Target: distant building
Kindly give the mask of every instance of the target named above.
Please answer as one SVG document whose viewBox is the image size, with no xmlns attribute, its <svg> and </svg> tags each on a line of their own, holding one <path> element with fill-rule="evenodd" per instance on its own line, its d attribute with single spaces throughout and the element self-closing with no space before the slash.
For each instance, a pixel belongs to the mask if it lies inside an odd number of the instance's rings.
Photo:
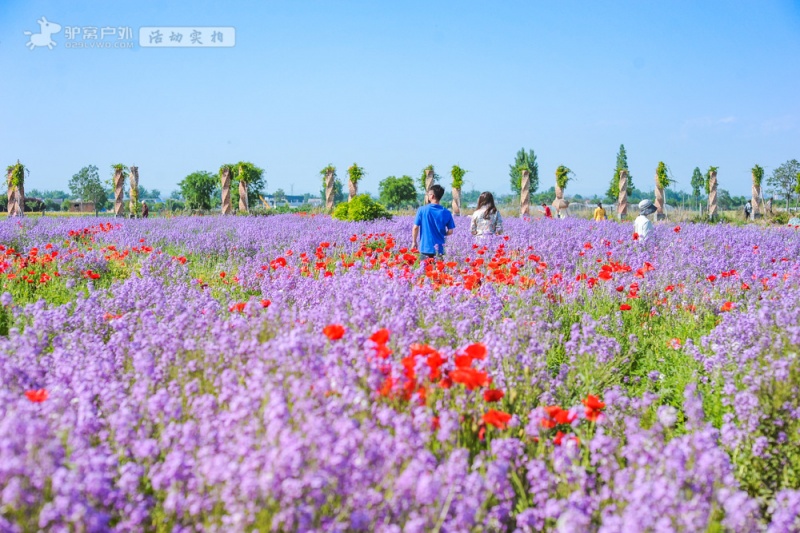
<svg viewBox="0 0 800 533">
<path fill-rule="evenodd" d="M 305 200 L 305 196 L 301 195 L 285 195 L 277 204 L 277 206 L 287 206 L 294 208 L 298 207 L 306 203 Z M 264 197 L 267 200 L 271 207 L 276 207 L 274 195 L 268 195 Z M 310 199 L 308 203 L 312 203 Z"/>
<path fill-rule="evenodd" d="M 95 203 L 90 201 L 70 200 L 68 212 L 72 212 L 95 213 Z"/>
</svg>

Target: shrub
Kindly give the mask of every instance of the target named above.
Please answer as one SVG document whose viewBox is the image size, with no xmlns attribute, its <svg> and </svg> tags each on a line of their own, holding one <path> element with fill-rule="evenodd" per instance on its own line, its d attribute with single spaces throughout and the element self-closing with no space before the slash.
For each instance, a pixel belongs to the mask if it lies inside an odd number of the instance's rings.
<svg viewBox="0 0 800 533">
<path fill-rule="evenodd" d="M 384 206 L 378 203 L 365 193 L 354 197 L 350 202 L 338 204 L 333 211 L 332 217 L 339 220 L 356 221 L 365 221 L 374 220 L 379 218 L 392 219 L 391 215 Z"/>
</svg>

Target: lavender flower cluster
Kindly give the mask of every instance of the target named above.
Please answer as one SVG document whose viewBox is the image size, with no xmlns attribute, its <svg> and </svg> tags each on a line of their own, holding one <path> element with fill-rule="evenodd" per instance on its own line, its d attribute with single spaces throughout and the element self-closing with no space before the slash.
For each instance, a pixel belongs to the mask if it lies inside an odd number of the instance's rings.
<svg viewBox="0 0 800 533">
<path fill-rule="evenodd" d="M 9 329 L 0 342 L 0 531 L 101 531 L 642 531 L 711 530 L 800 532 L 800 235 L 795 230 L 659 224 L 647 241 L 633 240 L 630 225 L 580 220 L 507 221 L 507 236 L 475 241 L 460 218 L 443 260 L 427 266 L 409 259 L 411 218 L 378 223 L 345 223 L 321 216 L 282 215 L 264 218 L 212 217 L 120 221 L 102 231 L 87 231 L 86 220 L 32 219 L 0 222 L 6 268 L 0 275 L 0 312 Z M 59 271 L 36 292 L 19 278 L 35 261 L 30 249 L 58 251 L 43 268 Z M 468 362 L 491 382 L 469 387 L 455 378 L 468 345 L 484 345 L 487 357 Z M 422 356 L 423 346 L 442 356 L 438 367 Z M 507 423 L 487 417 L 491 409 L 509 415 Z M 387 343 L 371 340 L 381 328 L 389 331 Z M 342 335 L 324 334 L 329 325 L 342 325 Z M 503 391 L 499 401 L 483 394 L 488 390 Z"/>
</svg>

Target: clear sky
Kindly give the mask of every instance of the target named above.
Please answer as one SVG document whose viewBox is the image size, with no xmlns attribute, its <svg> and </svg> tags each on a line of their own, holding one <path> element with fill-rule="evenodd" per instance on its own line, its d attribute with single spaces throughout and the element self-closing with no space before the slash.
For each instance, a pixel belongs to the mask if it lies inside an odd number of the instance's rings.
<svg viewBox="0 0 800 533">
<path fill-rule="evenodd" d="M 519 148 L 534 149 L 539 161 L 540 191 L 553 185 L 555 167 L 564 164 L 576 173 L 566 193 L 604 193 L 612 174 L 619 144 L 625 145 L 635 186 L 649 191 L 658 161 L 668 164 L 678 187 L 688 190 L 693 167 L 719 166 L 719 186 L 736 195 L 750 195 L 750 169 L 756 162 L 768 171 L 800 155 L 800 4 L 797 0 L 725 1 L 527 1 L 523 2 L 337 1 L 182 2 L 78 1 L 0 0 L 0 161 L 7 165 L 19 159 L 30 168 L 27 188 L 66 189 L 69 178 L 85 165 L 96 164 L 107 178 L 113 162 L 139 166 L 141 185 L 170 193 L 184 176 L 196 170 L 216 171 L 222 163 L 249 160 L 265 169 L 269 191 L 319 192 L 321 168 L 332 162 L 343 176 L 354 161 L 368 172 L 360 188 L 376 193 L 379 181 L 389 175 L 419 175 L 422 168 L 433 163 L 449 189 L 449 168 L 456 163 L 469 170 L 466 187 L 509 193 L 508 166 Z M 154 26 L 234 27 L 236 46 L 215 48 L 148 48 L 139 43 L 139 28 Z M 108 30 L 100 42 L 125 42 L 133 48 L 67 48 L 91 34 L 91 28 L 131 28 L 133 38 Z M 51 37 L 56 47 L 26 48 L 42 16 L 63 27 Z"/>
</svg>

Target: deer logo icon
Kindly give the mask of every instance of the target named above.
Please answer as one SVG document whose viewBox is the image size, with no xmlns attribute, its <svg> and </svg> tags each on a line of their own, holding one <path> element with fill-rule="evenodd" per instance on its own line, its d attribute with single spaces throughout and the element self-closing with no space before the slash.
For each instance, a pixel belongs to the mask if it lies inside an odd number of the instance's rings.
<svg viewBox="0 0 800 533">
<path fill-rule="evenodd" d="M 25 45 L 33 50 L 37 47 L 47 46 L 51 51 L 56 44 L 51 37 L 53 34 L 58 33 L 62 29 L 60 25 L 53 22 L 49 22 L 44 16 L 36 22 L 40 25 L 40 33 L 33 34 L 31 31 L 25 31 L 24 34 L 30 36 L 29 42 Z"/>
</svg>

